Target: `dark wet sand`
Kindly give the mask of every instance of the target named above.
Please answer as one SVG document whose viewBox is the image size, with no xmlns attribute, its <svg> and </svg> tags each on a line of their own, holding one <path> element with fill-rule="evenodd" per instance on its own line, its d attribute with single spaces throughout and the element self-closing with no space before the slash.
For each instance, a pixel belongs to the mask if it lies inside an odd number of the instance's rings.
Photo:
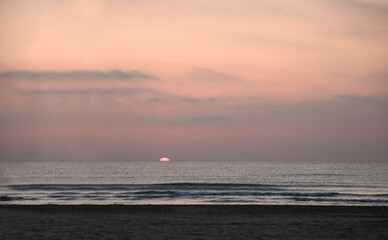
<svg viewBox="0 0 388 240">
<path fill-rule="evenodd" d="M 108 206 L 86 205 L 68 206 L 58 205 L 25 206 L 19 205 L 2 205 L 0 209 L 0 239 L 388 239 L 388 206 L 382 207 L 288 206 L 227 205 L 113 205 Z"/>
</svg>

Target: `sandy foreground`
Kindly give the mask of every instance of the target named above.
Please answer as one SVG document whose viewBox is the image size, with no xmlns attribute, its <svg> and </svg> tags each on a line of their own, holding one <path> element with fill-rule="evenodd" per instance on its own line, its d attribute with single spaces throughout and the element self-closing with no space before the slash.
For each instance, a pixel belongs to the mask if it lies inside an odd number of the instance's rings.
<svg viewBox="0 0 388 240">
<path fill-rule="evenodd" d="M 0 209 L 0 239 L 388 239 L 388 207 L 372 207 L 298 206 L 222 205 L 110 205 L 106 206 L 86 205 L 67 206 L 63 205 L 44 205 L 36 206 L 14 205 L 2 205 Z"/>
</svg>

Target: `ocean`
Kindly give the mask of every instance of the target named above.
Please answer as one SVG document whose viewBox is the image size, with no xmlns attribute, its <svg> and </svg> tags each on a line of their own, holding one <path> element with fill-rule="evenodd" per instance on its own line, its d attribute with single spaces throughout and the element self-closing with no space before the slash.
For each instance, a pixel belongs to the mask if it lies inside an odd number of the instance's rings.
<svg viewBox="0 0 388 240">
<path fill-rule="evenodd" d="M 204 161 L 192 162 L 161 162 L 157 161 L 153 162 L 63 162 L 26 162 L 22 163 L 0 162 L 0 204 L 128 204 L 246 204 L 269 205 L 331 205 L 388 206 L 388 162 L 349 162 L 337 163 L 331 162 L 321 163 L 253 162 L 208 162 Z"/>
</svg>

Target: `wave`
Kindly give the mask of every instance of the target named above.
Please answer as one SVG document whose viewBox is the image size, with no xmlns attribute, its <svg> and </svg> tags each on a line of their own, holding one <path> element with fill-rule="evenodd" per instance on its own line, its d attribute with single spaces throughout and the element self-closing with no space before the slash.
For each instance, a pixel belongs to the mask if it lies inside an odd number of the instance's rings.
<svg viewBox="0 0 388 240">
<path fill-rule="evenodd" d="M 60 190 L 84 190 L 82 191 L 91 190 L 121 190 L 144 189 L 176 189 L 174 188 L 183 189 L 222 189 L 235 188 L 242 189 L 246 188 L 251 189 L 251 188 L 260 189 L 269 189 L 278 187 L 282 187 L 278 185 L 252 184 L 241 184 L 207 183 L 163 183 L 161 184 L 36 184 L 14 185 L 5 185 L 8 189 L 20 191 L 47 190 L 59 191 Z"/>
<path fill-rule="evenodd" d="M 4 196 L 0 196 L 0 201 L 10 201 L 21 200 L 25 199 L 22 197 L 18 197 Z"/>
<path fill-rule="evenodd" d="M 294 197 L 293 200 L 297 201 L 301 201 L 305 202 L 309 201 L 316 202 L 336 202 L 355 203 L 382 203 L 387 204 L 388 202 L 388 200 L 380 199 L 352 199 L 330 198 L 308 198 Z"/>
<path fill-rule="evenodd" d="M 0 202 L 15 201 L 19 201 L 26 200 L 31 201 L 38 200 L 38 198 L 32 197 L 28 197 L 12 196 L 11 196 L 4 195 L 0 196 Z"/>
<path fill-rule="evenodd" d="M 279 190 L 291 188 L 297 189 L 310 188 L 339 188 L 337 189 L 346 188 L 351 189 L 364 188 L 373 189 L 380 188 L 384 190 L 388 190 L 388 186 L 369 186 L 337 185 L 333 184 L 329 185 L 313 184 L 285 184 L 281 185 L 261 184 L 252 184 L 230 183 L 162 183 L 158 184 L 31 184 L 9 185 L 0 186 L 9 190 L 20 191 L 40 191 L 38 190 L 47 191 L 71 191 L 69 190 L 78 191 L 112 191 L 119 190 L 123 191 L 128 190 L 133 190 L 140 189 L 138 190 L 150 189 L 154 190 L 167 189 L 192 189 L 190 190 L 199 189 L 236 189 L 241 190 L 245 189 L 266 190 Z"/>
<path fill-rule="evenodd" d="M 354 174 L 350 174 L 334 173 L 303 173 L 301 174 L 283 174 L 286 176 L 316 176 L 330 177 L 334 176 L 338 177 L 336 176 L 358 176 Z"/>
<path fill-rule="evenodd" d="M 0 195 L 0 201 L 9 203 L 14 201 L 19 203 L 36 200 L 39 202 L 59 203 L 80 201 L 84 203 L 98 203 L 99 201 L 129 203 L 149 203 L 153 201 L 163 202 L 175 201 L 203 203 L 251 202 L 260 203 L 275 202 L 277 203 L 282 202 L 285 204 L 302 202 L 315 203 L 331 203 L 350 204 L 354 203 L 367 204 L 388 204 L 388 193 L 384 190 L 380 193 L 375 191 L 370 193 L 351 192 L 349 188 L 328 188 L 316 187 L 316 188 L 294 185 L 247 184 L 221 183 L 162 183 L 160 184 L 40 184 L 10 185 L 0 186 L 2 192 L 6 192 L 6 195 Z"/>
</svg>

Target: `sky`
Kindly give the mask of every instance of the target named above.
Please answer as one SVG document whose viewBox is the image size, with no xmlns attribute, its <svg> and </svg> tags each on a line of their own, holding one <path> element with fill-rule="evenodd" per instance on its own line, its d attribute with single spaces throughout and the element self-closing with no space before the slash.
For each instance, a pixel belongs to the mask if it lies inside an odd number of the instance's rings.
<svg viewBox="0 0 388 240">
<path fill-rule="evenodd" d="M 56 161 L 63 160 L 86 161 L 157 161 L 162 157 L 168 157 L 174 161 L 388 161 L 388 0 L 211 0 L 73 0 L 2 0 L 0 6 L 0 161 Z"/>
</svg>

